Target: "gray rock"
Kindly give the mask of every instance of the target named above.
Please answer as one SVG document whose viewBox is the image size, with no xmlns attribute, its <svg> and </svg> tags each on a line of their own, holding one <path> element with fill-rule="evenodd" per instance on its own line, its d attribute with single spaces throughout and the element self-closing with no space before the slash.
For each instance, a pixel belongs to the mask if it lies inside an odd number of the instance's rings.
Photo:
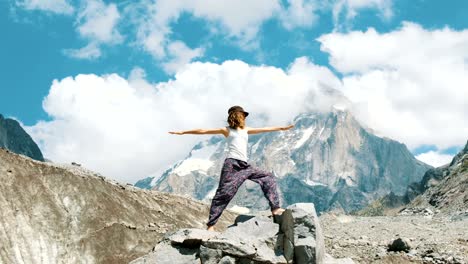
<svg viewBox="0 0 468 264">
<path fill-rule="evenodd" d="M 202 243 L 206 247 L 223 251 L 223 253 L 231 255 L 250 259 L 261 262 L 274 263 L 287 263 L 286 259 L 284 258 L 281 245 L 278 245 L 280 239 L 278 239 L 279 229 L 279 225 L 272 222 L 272 220 L 267 217 L 255 217 L 245 222 L 241 222 L 236 226 L 230 227 L 223 233 Z"/>
<path fill-rule="evenodd" d="M 196 256 L 199 249 L 191 249 L 179 247 L 175 247 L 170 244 L 167 240 L 166 242 L 160 243 L 155 247 L 154 251 L 146 255 L 132 261 L 128 264 L 198 264 L 200 263 Z"/>
<path fill-rule="evenodd" d="M 278 223 L 274 223 L 272 217 L 264 216 L 246 217 L 238 218 L 237 224 L 229 227 L 225 232 L 219 233 L 196 229 L 182 229 L 176 232 L 167 234 L 162 242 L 158 244 L 154 251 L 146 256 L 139 259 L 137 263 L 149 263 L 143 261 L 150 261 L 161 258 L 161 263 L 182 257 L 177 254 L 183 254 L 185 263 L 190 263 L 195 260 L 204 264 L 230 263 L 245 264 L 265 263 L 274 264 L 284 264 L 293 262 L 297 264 L 323 263 L 324 257 L 324 240 L 321 232 L 321 228 L 313 204 L 296 204 L 287 208 L 283 214 L 273 219 Z"/>
<path fill-rule="evenodd" d="M 292 241 L 294 245 L 294 258 L 297 264 L 308 263 L 322 263 L 325 253 L 324 239 L 318 218 L 313 204 L 309 203 L 299 203 L 289 206 L 285 212 L 286 214 L 284 218 L 285 222 L 282 224 L 291 224 L 285 220 L 291 218 L 286 216 L 288 215 L 290 210 L 294 223 L 294 237 Z M 289 230 L 291 227 L 284 227 L 284 230 Z"/>
<path fill-rule="evenodd" d="M 389 243 L 388 247 L 388 251 L 400 251 L 409 252 L 412 247 L 410 242 L 409 239 L 405 238 L 398 238 Z"/>
<path fill-rule="evenodd" d="M 290 210 L 285 210 L 282 215 L 278 216 L 275 216 L 275 221 L 279 223 L 280 225 L 280 229 L 283 234 L 283 254 L 287 261 L 292 261 L 294 256 L 294 219 L 292 215 L 292 211 Z"/>
<path fill-rule="evenodd" d="M 230 256 L 226 256 L 222 258 L 218 264 L 234 264 L 236 263 L 236 259 Z"/>
<path fill-rule="evenodd" d="M 191 228 L 187 229 L 181 229 L 173 233 L 170 233 L 165 236 L 165 239 L 169 240 L 173 244 L 181 244 L 185 247 L 191 248 L 200 246 L 202 241 L 206 241 L 210 238 L 214 237 L 220 233 L 216 232 L 210 231 L 200 229 Z"/>
<path fill-rule="evenodd" d="M 200 248 L 199 253 L 200 259 L 202 264 L 217 264 L 221 261 L 222 257 L 222 251 L 220 250 L 208 248 L 201 245 Z"/>
<path fill-rule="evenodd" d="M 300 264 L 318 263 L 322 263 L 322 260 L 318 260 L 318 257 L 316 251 L 316 242 L 314 238 L 312 237 L 307 237 L 305 238 L 301 238 L 297 240 L 294 246 L 294 257 L 295 263 Z"/>
</svg>

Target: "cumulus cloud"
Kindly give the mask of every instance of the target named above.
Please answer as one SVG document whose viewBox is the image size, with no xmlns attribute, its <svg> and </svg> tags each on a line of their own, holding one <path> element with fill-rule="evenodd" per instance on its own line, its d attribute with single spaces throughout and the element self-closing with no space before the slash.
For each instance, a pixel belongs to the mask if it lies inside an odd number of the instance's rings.
<svg viewBox="0 0 468 264">
<path fill-rule="evenodd" d="M 77 30 L 81 37 L 89 41 L 88 45 L 79 49 L 68 49 L 64 50 L 64 54 L 68 55 L 75 58 L 94 59 L 101 56 L 100 46 L 103 44 L 117 44 L 123 42 L 123 37 L 118 30 L 117 26 L 121 16 L 115 4 L 107 4 L 100 0 L 87 0 L 82 8 L 79 10 L 77 18 Z"/>
<path fill-rule="evenodd" d="M 272 125 L 287 125 L 299 113 L 303 111 L 331 107 L 323 102 L 334 103 L 321 92 L 322 87 L 332 87 L 342 84 L 326 67 L 317 66 L 303 57 L 294 62 L 287 71 L 274 67 L 252 66 L 240 61 L 227 61 L 221 64 L 192 62 L 176 73 L 175 79 L 167 82 L 151 83 L 145 79 L 145 72 L 139 68 L 135 68 L 127 79 L 115 74 L 102 76 L 90 75 L 81 75 L 54 81 L 47 96 L 43 102 L 43 107 L 50 117 L 52 121 L 41 121 L 26 129 L 40 146 L 46 157 L 56 162 L 78 162 L 105 175 L 124 182 L 133 182 L 168 167 L 175 161 L 184 157 L 195 143 L 210 136 L 190 135 L 170 135 L 167 131 L 222 127 L 226 125 L 227 109 L 233 105 L 241 105 L 250 112 L 249 125 L 253 126 Z"/>
<path fill-rule="evenodd" d="M 174 54 L 175 46 L 188 46 L 180 40 L 171 39 L 172 29 L 170 24 L 176 22 L 182 13 L 188 13 L 207 22 L 210 32 L 214 34 L 221 34 L 232 40 L 242 48 L 246 49 L 250 49 L 259 45 L 256 41 L 257 34 L 262 23 L 273 16 L 280 8 L 279 1 L 264 0 L 242 1 L 234 0 L 224 1 L 210 0 L 206 1 L 168 0 L 152 1 L 141 1 L 142 5 L 133 5 L 126 8 L 126 12 L 132 18 L 133 22 L 137 27 L 137 39 L 136 43 L 152 55 L 155 59 L 172 66 L 178 65 L 178 63 L 174 63 L 173 57 L 183 58 L 188 59 L 186 49 L 178 48 L 179 54 Z M 199 53 L 203 47 L 199 47 L 190 51 L 193 53 Z M 197 57 L 192 55 L 191 59 Z"/>
<path fill-rule="evenodd" d="M 101 0 L 87 0 L 84 8 L 79 12 L 77 20 L 79 25 L 78 31 L 82 37 L 102 43 L 118 43 L 122 41 L 122 37 L 116 28 L 117 23 L 120 18 L 120 14 L 115 4 L 106 4 Z"/>
<path fill-rule="evenodd" d="M 30 10 L 38 10 L 45 11 L 53 13 L 66 15 L 70 15 L 74 13 L 74 7 L 66 0 L 17 0 L 16 5 L 25 9 Z"/>
<path fill-rule="evenodd" d="M 335 25 L 335 28 L 338 29 L 349 26 L 347 24 L 351 21 L 357 16 L 358 12 L 364 9 L 375 9 L 380 13 L 381 17 L 387 20 L 393 16 L 392 4 L 393 0 L 338 0 L 333 3 L 332 12 Z"/>
<path fill-rule="evenodd" d="M 380 33 L 371 28 L 364 32 L 355 31 L 344 34 L 336 32 L 320 36 L 321 50 L 330 54 L 330 63 L 335 69 L 344 74 L 342 91 L 356 106 L 356 113 L 359 119 L 380 134 L 400 141 L 412 148 L 422 145 L 436 145 L 439 150 L 464 143 L 468 134 L 468 90 L 466 86 L 468 80 L 468 30 L 457 31 L 449 28 L 427 30 L 414 23 L 403 23 L 402 27 L 392 32 Z"/>
<path fill-rule="evenodd" d="M 101 52 L 99 47 L 95 42 L 91 42 L 93 43 L 90 43 L 86 46 L 80 49 L 66 49 L 62 51 L 64 54 L 70 57 L 80 59 L 90 59 L 90 60 L 98 58 L 101 56 Z"/>
<path fill-rule="evenodd" d="M 199 57 L 203 55 L 203 49 L 201 48 L 191 49 L 185 45 L 186 44 L 180 41 L 176 41 L 168 44 L 168 52 L 170 57 L 169 61 L 165 62 L 163 65 L 163 69 L 168 73 L 173 74 L 179 69 L 190 62 L 195 58 Z"/>
<path fill-rule="evenodd" d="M 288 6 L 280 11 L 280 18 L 284 27 L 290 30 L 297 27 L 309 27 L 315 24 L 318 18 L 316 12 L 319 8 L 319 4 L 315 1 L 301 0 L 288 0 Z"/>
<path fill-rule="evenodd" d="M 439 167 L 443 165 L 447 164 L 451 162 L 453 158 L 453 155 L 443 154 L 440 153 L 435 151 L 428 151 L 430 152 L 423 153 L 416 156 L 417 159 L 423 162 L 431 165 L 435 167 Z"/>
</svg>

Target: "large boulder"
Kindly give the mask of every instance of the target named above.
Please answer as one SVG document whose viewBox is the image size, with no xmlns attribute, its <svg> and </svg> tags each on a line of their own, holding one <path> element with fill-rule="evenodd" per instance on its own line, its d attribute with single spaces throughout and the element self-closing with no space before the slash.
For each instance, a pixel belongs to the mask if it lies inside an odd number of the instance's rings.
<svg viewBox="0 0 468 264">
<path fill-rule="evenodd" d="M 288 260 L 291 260 L 293 256 L 296 263 L 322 263 L 325 254 L 324 239 L 317 214 L 313 203 L 299 203 L 289 206 L 282 216 L 281 225 L 284 236 L 284 243 L 285 255 Z"/>
<path fill-rule="evenodd" d="M 195 229 L 183 229 L 165 236 L 164 240 L 157 245 L 152 252 L 131 262 L 132 264 L 149 263 L 167 264 L 188 263 L 216 264 L 225 263 L 232 263 L 253 264 L 258 263 L 281 264 L 291 263 L 302 264 L 325 263 L 342 263 L 325 254 L 324 240 L 321 227 L 313 204 L 307 203 L 302 203 L 289 206 L 282 215 L 273 217 L 269 214 L 261 213 L 253 216 L 241 215 L 236 219 L 234 224 L 221 233 Z M 352 263 L 351 259 L 344 263 Z"/>
</svg>

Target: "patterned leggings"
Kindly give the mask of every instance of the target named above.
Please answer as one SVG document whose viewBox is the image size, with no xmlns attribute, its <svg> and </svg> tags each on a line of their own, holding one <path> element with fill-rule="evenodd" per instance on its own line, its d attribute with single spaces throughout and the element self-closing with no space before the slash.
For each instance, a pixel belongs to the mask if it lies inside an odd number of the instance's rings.
<svg viewBox="0 0 468 264">
<path fill-rule="evenodd" d="M 248 179 L 260 184 L 260 185 L 265 197 L 268 199 L 271 210 L 279 208 L 279 197 L 277 191 L 277 185 L 275 177 L 270 173 L 254 167 L 247 163 L 247 162 L 231 158 L 225 159 L 221 174 L 219 185 L 212 201 L 207 226 L 212 226 L 217 222 L 222 213 L 236 193 L 244 181 Z"/>
</svg>

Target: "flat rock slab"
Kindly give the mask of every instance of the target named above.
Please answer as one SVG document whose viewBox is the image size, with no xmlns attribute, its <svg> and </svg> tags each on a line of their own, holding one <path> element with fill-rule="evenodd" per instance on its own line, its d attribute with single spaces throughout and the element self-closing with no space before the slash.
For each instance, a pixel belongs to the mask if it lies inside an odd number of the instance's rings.
<svg viewBox="0 0 468 264">
<path fill-rule="evenodd" d="M 186 247 L 199 247 L 203 241 L 207 241 L 207 240 L 220 234 L 219 232 L 216 232 L 199 229 L 191 228 L 186 229 L 181 229 L 173 233 L 167 234 L 165 237 L 165 239 L 170 241 L 171 243 L 176 245 L 180 244 Z"/>
<path fill-rule="evenodd" d="M 155 247 L 154 251 L 146 255 L 132 261 L 128 264 L 191 264 L 200 264 L 200 261 L 197 256 L 198 249 L 194 249 L 184 248 L 175 247 L 169 243 L 160 243 Z"/>
</svg>

